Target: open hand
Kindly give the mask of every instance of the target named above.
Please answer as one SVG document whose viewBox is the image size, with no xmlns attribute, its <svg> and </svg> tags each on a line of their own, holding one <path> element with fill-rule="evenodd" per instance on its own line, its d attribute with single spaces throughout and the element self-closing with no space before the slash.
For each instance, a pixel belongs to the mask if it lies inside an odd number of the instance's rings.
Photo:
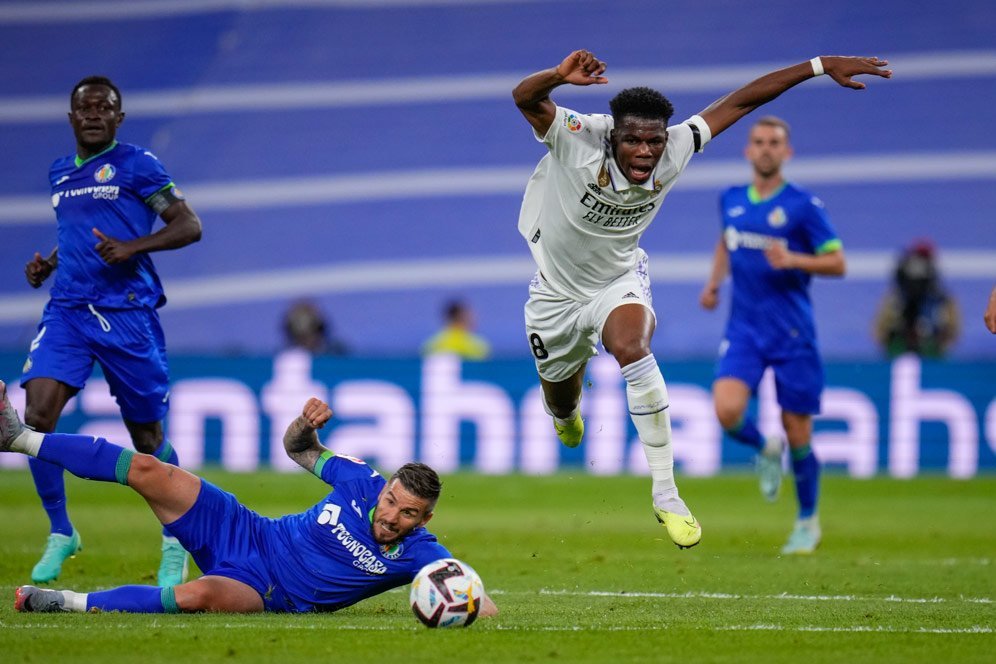
<svg viewBox="0 0 996 664">
<path fill-rule="evenodd" d="M 854 76 L 867 74 L 888 78 L 892 78 L 892 70 L 883 69 L 884 66 L 888 65 L 888 61 L 875 57 L 829 56 L 822 56 L 821 60 L 825 73 L 842 86 L 854 89 L 865 89 L 866 85 L 862 82 L 853 80 Z"/>
<path fill-rule="evenodd" d="M 602 75 L 606 68 L 606 63 L 597 59 L 589 50 L 579 50 L 571 53 L 556 67 L 557 73 L 565 82 L 581 86 L 596 84 L 607 84 L 609 80 Z"/>
</svg>

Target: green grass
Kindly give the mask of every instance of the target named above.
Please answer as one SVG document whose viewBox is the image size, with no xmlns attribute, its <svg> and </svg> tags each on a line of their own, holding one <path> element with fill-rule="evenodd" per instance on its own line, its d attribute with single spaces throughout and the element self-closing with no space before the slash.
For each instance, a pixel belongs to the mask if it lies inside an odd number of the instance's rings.
<svg viewBox="0 0 996 664">
<path fill-rule="evenodd" d="M 856 481 L 832 475 L 825 478 L 822 516 L 825 543 L 814 557 L 788 558 L 778 555 L 795 513 L 789 494 L 772 506 L 761 501 L 751 475 L 681 480 L 682 493 L 704 526 L 703 543 L 687 552 L 674 547 L 650 514 L 647 478 L 560 475 L 542 478 L 457 475 L 448 477 L 432 529 L 455 555 L 473 564 L 502 612 L 465 630 L 427 630 L 417 623 L 407 607 L 407 589 L 391 592 L 332 615 L 238 615 L 18 614 L 11 609 L 13 588 L 26 581 L 48 529 L 26 472 L 0 471 L 0 621 L 0 658 L 5 662 L 211 661 L 268 662 L 278 661 L 715 662 L 824 662 L 992 661 L 996 643 L 996 477 L 957 482 L 941 478 Z M 56 586 L 87 590 L 154 581 L 158 555 L 158 528 L 143 501 L 122 486 L 69 479 L 71 513 L 84 538 L 84 552 L 67 563 Z M 307 476 L 268 474 L 234 475 L 214 472 L 208 477 L 266 516 L 303 510 L 324 496 L 322 484 Z"/>
</svg>

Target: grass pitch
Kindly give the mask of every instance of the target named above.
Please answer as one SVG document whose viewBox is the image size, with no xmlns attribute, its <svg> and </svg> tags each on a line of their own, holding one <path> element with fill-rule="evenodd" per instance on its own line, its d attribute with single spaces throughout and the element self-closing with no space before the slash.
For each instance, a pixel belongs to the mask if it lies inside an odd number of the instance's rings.
<svg viewBox="0 0 996 664">
<path fill-rule="evenodd" d="M 489 477 L 465 474 L 444 477 L 444 493 L 431 528 L 456 556 L 469 561 L 479 572 L 502 613 L 464 630 L 426 630 L 410 615 L 405 587 L 332 615 L 237 615 L 17 614 L 12 609 L 13 588 L 27 581 L 48 529 L 26 471 L 0 473 L 0 659 L 5 662 L 223 661 L 256 662 L 290 661 L 687 662 L 829 662 L 992 661 L 996 643 L 996 477 L 957 482 L 941 478 L 856 480 L 825 475 L 822 508 L 824 546 L 812 557 L 783 557 L 778 553 L 794 519 L 794 500 L 784 492 L 777 505 L 763 503 L 750 474 L 679 480 L 683 495 L 704 527 L 703 543 L 685 552 L 673 546 L 650 512 L 649 479 L 565 474 L 551 477 Z M 66 564 L 54 587 L 86 591 L 127 584 L 155 584 L 159 531 L 143 500 L 123 487 L 68 478 L 71 514 L 84 539 L 84 551 Z M 208 477 L 258 511 L 272 516 L 304 510 L 324 496 L 323 484 L 305 474 L 213 474 Z"/>
</svg>

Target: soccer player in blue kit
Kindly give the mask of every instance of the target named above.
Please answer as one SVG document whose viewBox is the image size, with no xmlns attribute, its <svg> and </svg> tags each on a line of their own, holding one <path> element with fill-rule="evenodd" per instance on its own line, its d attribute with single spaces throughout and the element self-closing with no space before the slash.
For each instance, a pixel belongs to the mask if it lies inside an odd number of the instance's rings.
<svg viewBox="0 0 996 664">
<path fill-rule="evenodd" d="M 301 415 L 287 427 L 283 442 L 288 456 L 333 488 L 332 492 L 305 512 L 276 519 L 264 518 L 238 502 L 235 496 L 190 473 L 147 454 L 139 454 L 96 437 L 73 434 L 43 434 L 24 427 L 6 397 L 6 386 L 0 381 L 0 451 L 19 452 L 54 463 L 83 478 L 126 484 L 145 499 L 159 520 L 175 534 L 204 573 L 203 577 L 174 587 L 126 586 L 93 593 L 49 590 L 24 585 L 15 591 L 15 608 L 20 611 L 61 611 L 118 610 L 137 613 L 218 612 L 332 612 L 411 581 L 423 565 L 452 555 L 424 527 L 431 518 L 442 487 L 436 472 L 422 463 L 406 463 L 388 480 L 357 458 L 334 454 L 320 444 L 316 432 L 333 416 L 328 404 L 314 397 L 305 402 Z M 494 615 L 498 607 L 484 594 L 478 617 Z"/>
<path fill-rule="evenodd" d="M 751 129 L 745 155 L 754 168 L 752 185 L 731 187 L 721 195 L 722 236 L 716 246 L 711 274 L 699 299 L 704 307 L 711 310 L 717 306 L 719 289 L 728 272 L 732 277 L 731 308 L 713 386 L 714 403 L 719 421 L 728 435 L 756 450 L 761 492 L 768 500 L 776 499 L 781 481 L 783 442 L 781 437 L 764 438 L 745 409 L 767 366 L 772 368 L 795 480 L 799 507 L 798 520 L 782 552 L 788 554 L 811 554 L 820 543 L 821 532 L 817 514 L 820 467 L 811 447 L 812 415 L 819 413 L 824 379 L 808 290 L 811 275 L 842 276 L 846 270 L 842 244 L 829 221 L 821 200 L 783 178 L 781 167 L 792 154 L 788 125 L 783 120 L 769 115 L 758 120 Z"/>
<path fill-rule="evenodd" d="M 29 285 L 38 289 L 54 270 L 56 274 L 50 296 L 24 366 L 21 382 L 26 391 L 25 423 L 39 432 L 53 432 L 67 401 L 83 388 L 95 361 L 100 363 L 136 449 L 176 465 L 177 455 L 163 435 L 162 421 L 168 409 L 168 370 L 164 338 L 156 309 L 167 301 L 149 253 L 182 247 L 201 239 L 201 223 L 156 157 L 144 148 L 115 141 L 116 133 L 125 117 L 119 89 L 106 77 L 87 77 L 76 84 L 71 93 L 68 118 L 76 139 L 76 153 L 54 161 L 49 174 L 53 206 L 57 220 L 57 248 L 45 259 L 38 252 L 24 269 Z M 45 583 L 57 579 L 64 561 L 81 549 L 81 538 L 68 517 L 62 468 L 32 458 L 30 466 L 36 487 L 52 527 L 43 555 L 31 573 L 32 582 Z M 171 586 L 182 581 L 187 556 L 176 540 L 164 530 L 158 583 Z M 152 234 L 157 215 L 166 225 Z"/>
</svg>

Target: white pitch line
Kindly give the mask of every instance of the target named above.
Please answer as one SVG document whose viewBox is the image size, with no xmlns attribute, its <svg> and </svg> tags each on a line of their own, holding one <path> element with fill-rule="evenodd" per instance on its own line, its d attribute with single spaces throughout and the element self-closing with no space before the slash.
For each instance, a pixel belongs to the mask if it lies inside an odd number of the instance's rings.
<svg viewBox="0 0 996 664">
<path fill-rule="evenodd" d="M 540 2 L 556 2 L 564 0 L 143 0 L 139 3 L 132 0 L 106 0 L 98 3 L 66 2 L 34 2 L 7 2 L 0 6 L 0 25 L 35 23 L 48 24 L 99 20 L 103 22 L 199 15 L 231 11 L 254 12 L 269 10 L 312 9 L 341 9 L 402 8 L 465 5 L 472 4 L 481 5 L 534 4 Z"/>
<path fill-rule="evenodd" d="M 187 279 L 171 279 L 165 285 L 171 311 L 286 299 L 292 297 L 385 291 L 418 291 L 451 286 L 455 274 L 464 286 L 506 286 L 527 284 L 537 268 L 529 255 L 507 256 L 482 255 L 474 257 L 380 261 L 326 264 L 302 268 L 280 268 Z M 707 274 L 711 263 L 711 253 L 656 253 L 650 254 L 652 283 L 657 284 L 700 284 Z M 940 267 L 947 280 L 992 280 L 996 275 L 996 251 L 952 250 L 940 253 Z M 884 283 L 894 268 L 895 252 L 873 251 L 848 251 L 848 280 Z M 34 292 L 30 294 L 0 296 L 0 324 L 36 322 L 47 300 L 47 294 Z"/>
<path fill-rule="evenodd" d="M 959 628 L 872 626 L 822 626 L 818 625 L 788 626 L 774 624 L 701 626 L 696 631 L 768 631 L 791 632 L 866 633 L 932 634 L 937 635 L 970 634 L 990 634 L 994 632 L 991 626 L 981 625 Z M 666 624 L 645 627 L 621 625 L 603 625 L 535 626 L 503 625 L 485 626 L 478 622 L 479 630 L 491 631 L 526 632 L 646 632 L 667 630 L 670 626 Z M 337 624 L 333 622 L 324 622 L 320 625 L 281 624 L 277 626 L 266 625 L 267 629 L 332 632 L 337 631 L 377 632 L 424 631 L 424 627 L 417 625 L 410 626 Z M 0 628 L 26 631 L 55 629 L 62 630 L 67 628 L 66 624 L 50 623 L 10 624 L 0 621 Z M 127 623 L 108 624 L 100 622 L 92 625 L 73 624 L 72 630 L 77 631 L 118 629 L 123 630 L 134 630 L 136 625 Z M 198 624 L 198 629 L 261 629 L 259 620 L 251 623 L 210 625 Z"/>
<path fill-rule="evenodd" d="M 198 113 L 254 113 L 283 110 L 394 106 L 431 103 L 438 104 L 474 100 L 508 100 L 510 92 L 522 78 L 522 72 L 508 72 L 352 80 L 348 82 L 321 80 L 240 85 L 224 85 L 128 92 L 123 97 L 125 110 L 135 117 L 168 117 Z M 612 69 L 609 76 L 612 89 L 641 85 L 660 88 L 670 95 L 681 93 L 725 93 L 771 71 L 786 66 L 788 62 L 752 64 L 640 69 L 628 68 Z M 937 79 L 992 77 L 996 74 L 996 50 L 915 52 L 889 56 L 890 66 L 898 73 L 890 85 Z M 66 123 L 67 101 L 65 93 L 46 95 L 0 97 L 0 124 Z M 557 91 L 558 98 L 574 99 L 595 94 L 591 88 L 567 87 Z M 828 80 L 817 80 L 801 90 L 836 84 Z"/>
<path fill-rule="evenodd" d="M 892 633 L 915 634 L 935 634 L 939 635 L 956 634 L 991 634 L 994 630 L 989 626 L 975 626 L 964 628 L 937 628 L 919 627 L 909 628 L 885 626 L 785 626 L 773 624 L 758 624 L 756 625 L 737 625 L 711 628 L 717 631 L 769 631 L 802 632 L 860 633 Z"/>
<path fill-rule="evenodd" d="M 750 595 L 731 593 L 692 591 L 681 593 L 608 591 L 578 591 L 541 589 L 540 595 L 630 598 L 694 599 L 777 600 L 827 602 L 876 602 L 929 604 L 944 603 L 970 603 L 991 604 L 994 600 L 982 597 L 974 598 L 968 597 L 948 598 L 937 597 L 927 598 L 907 598 L 894 595 L 878 597 L 851 595 L 801 595 L 786 593 L 763 595 Z"/>
<path fill-rule="evenodd" d="M 376 171 L 355 175 L 330 174 L 308 176 L 179 183 L 194 208 L 200 212 L 297 207 L 326 207 L 330 205 L 380 201 L 492 196 L 498 194 L 521 196 L 534 165 Z M 872 185 L 905 183 L 996 180 L 996 151 L 912 152 L 798 158 L 786 169 L 789 178 L 811 187 L 828 184 Z M 705 160 L 695 163 L 682 176 L 674 191 L 720 191 L 735 182 L 747 182 L 751 174 L 742 160 Z M 0 197 L 0 226 L 49 225 L 55 221 L 49 193 Z M 330 211 L 330 218 L 334 224 L 334 211 Z"/>
</svg>

